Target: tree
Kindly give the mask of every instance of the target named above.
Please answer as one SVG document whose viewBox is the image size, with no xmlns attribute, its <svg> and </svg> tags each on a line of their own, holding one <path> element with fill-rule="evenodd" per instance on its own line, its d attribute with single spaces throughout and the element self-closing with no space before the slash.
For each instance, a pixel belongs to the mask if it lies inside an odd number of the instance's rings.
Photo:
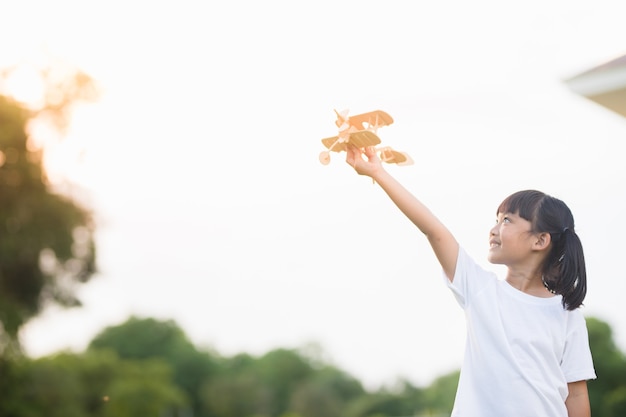
<svg viewBox="0 0 626 417">
<path fill-rule="evenodd" d="M 283 413 L 287 410 L 291 396 L 295 388 L 310 377 L 313 373 L 313 369 L 308 361 L 295 350 L 285 349 L 276 349 L 268 352 L 257 360 L 254 367 L 255 373 L 259 376 L 260 382 L 270 390 L 272 407 L 269 411 L 269 415 L 279 415 Z"/>
<path fill-rule="evenodd" d="M 317 417 L 340 416 L 345 406 L 338 394 L 332 390 L 332 387 L 314 379 L 312 379 L 302 383 L 297 386 L 292 395 L 289 410 L 299 416 L 306 417 Z"/>
<path fill-rule="evenodd" d="M 171 366 L 161 359 L 140 360 L 124 361 L 124 368 L 120 375 L 112 381 L 108 388 L 104 410 L 103 417 L 121 417 L 152 416 L 157 417 L 167 415 L 181 415 L 187 407 L 187 397 L 173 382 L 171 376 Z"/>
<path fill-rule="evenodd" d="M 446 374 L 435 379 L 430 386 L 426 388 L 424 394 L 428 410 L 435 414 L 449 415 L 452 411 L 456 392 L 460 375 L 460 371 L 453 371 L 452 373 Z"/>
<path fill-rule="evenodd" d="M 274 406 L 273 395 L 271 387 L 265 386 L 252 368 L 234 373 L 221 373 L 219 377 L 206 382 L 201 391 L 202 411 L 203 415 L 221 417 L 241 417 L 262 416 L 266 417 L 275 416 L 272 412 Z"/>
<path fill-rule="evenodd" d="M 17 360 L 12 368 L 11 385 L 8 392 L 4 390 L 0 399 L 0 415 L 16 417 L 33 417 L 37 416 L 58 417 L 102 417 L 147 416 L 180 415 L 187 406 L 187 399 L 183 392 L 174 385 L 171 378 L 171 369 L 167 363 L 159 359 L 139 360 L 121 360 L 112 351 L 98 351 L 81 354 L 63 353 L 31 361 L 24 358 Z"/>
<path fill-rule="evenodd" d="M 362 384 L 353 377 L 334 367 L 328 365 L 314 371 L 308 378 L 293 388 L 290 398 L 289 411 L 297 415 L 304 417 L 319 417 L 343 415 L 348 404 L 361 396 L 365 394 Z"/>
<path fill-rule="evenodd" d="M 65 306 L 75 306 L 80 304 L 75 295 L 75 284 L 88 281 L 95 271 L 95 247 L 93 237 L 94 225 L 89 211 L 68 197 L 55 193 L 47 180 L 42 162 L 42 151 L 33 148 L 29 141 L 27 126 L 35 114 L 23 105 L 5 96 L 0 97 L 0 356 L 10 345 L 19 350 L 18 331 L 25 322 L 40 312 L 47 303 L 55 303 Z"/>
<path fill-rule="evenodd" d="M 611 327 L 607 323 L 595 318 L 587 318 L 590 345 L 594 361 L 594 365 L 598 379 L 588 382 L 589 394 L 593 417 L 615 417 L 624 415 L 623 411 L 626 404 L 626 358 L 614 343 Z"/>
<path fill-rule="evenodd" d="M 112 350 L 123 359 L 145 359 L 158 358 L 163 360 L 171 366 L 173 373 L 173 380 L 176 385 L 185 392 L 196 415 L 201 416 L 200 411 L 202 407 L 200 395 L 200 388 L 218 372 L 220 358 L 208 351 L 199 351 L 188 338 L 181 328 L 173 320 L 161 321 L 149 318 L 130 317 L 127 321 L 119 325 L 106 328 L 95 337 L 89 345 L 88 350 L 92 351 L 101 350 Z"/>
</svg>

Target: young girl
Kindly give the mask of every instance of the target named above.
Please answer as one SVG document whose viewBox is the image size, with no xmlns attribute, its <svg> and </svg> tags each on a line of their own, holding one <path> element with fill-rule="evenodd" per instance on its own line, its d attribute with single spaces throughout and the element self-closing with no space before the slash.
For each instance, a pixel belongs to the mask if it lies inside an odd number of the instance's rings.
<svg viewBox="0 0 626 417">
<path fill-rule="evenodd" d="M 346 160 L 359 174 L 368 176 L 378 183 L 398 207 L 426 236 L 445 274 L 447 284 L 466 314 L 467 330 L 466 348 L 452 416 L 492 417 L 590 417 L 590 409 L 586 381 L 596 377 L 591 357 L 585 320 L 579 308 L 586 294 L 586 276 L 582 246 L 575 232 L 573 217 L 569 209 L 562 201 L 537 191 L 521 191 L 510 196 L 498 207 L 496 225 L 490 230 L 488 261 L 507 266 L 506 280 L 501 280 L 475 263 L 459 245 L 452 234 L 428 209 L 385 170 L 374 150 L 368 147 L 364 150 L 349 146 Z"/>
</svg>

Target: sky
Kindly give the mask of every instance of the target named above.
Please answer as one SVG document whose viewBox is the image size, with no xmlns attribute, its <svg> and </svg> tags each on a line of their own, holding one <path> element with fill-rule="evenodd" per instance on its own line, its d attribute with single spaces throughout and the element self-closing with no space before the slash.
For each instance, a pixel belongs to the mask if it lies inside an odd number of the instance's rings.
<svg viewBox="0 0 626 417">
<path fill-rule="evenodd" d="M 98 274 L 76 289 L 84 307 L 66 310 L 50 307 L 24 327 L 21 337 L 28 354 L 36 357 L 64 350 L 81 351 L 103 328 L 123 323 L 130 315 L 176 321 L 196 345 L 228 356 L 243 352 L 259 355 L 276 348 L 303 348 L 317 345 L 325 359 L 358 378 L 372 388 L 403 378 L 421 386 L 461 366 L 466 328 L 462 312 L 443 283 L 439 266 L 426 241 L 371 180 L 357 175 L 336 152 L 329 166 L 320 165 L 321 139 L 336 134 L 334 109 L 358 113 L 379 109 L 389 112 L 395 123 L 378 131 L 383 143 L 410 154 L 416 164 L 406 167 L 388 166 L 388 170 L 443 220 L 470 254 L 484 266 L 502 272 L 486 262 L 488 233 L 500 201 L 516 190 L 534 187 L 564 200 L 573 211 L 586 254 L 589 290 L 583 313 L 609 322 L 619 347 L 626 351 L 626 321 L 620 306 L 626 287 L 626 275 L 620 261 L 623 254 L 626 167 L 621 152 L 626 131 L 625 119 L 570 91 L 563 80 L 626 53 L 623 0 L 530 0 L 522 4 L 492 0 L 421 2 L 397 1 L 175 1 L 143 2 L 58 0 L 0 1 L 0 67 L 32 68 L 51 58 L 77 67 L 97 81 L 101 94 L 97 102 L 76 106 L 67 135 L 46 147 L 46 168 L 57 187 L 81 199 L 95 214 Z M 27 75 L 12 88 L 23 100 L 37 96 Z"/>
</svg>

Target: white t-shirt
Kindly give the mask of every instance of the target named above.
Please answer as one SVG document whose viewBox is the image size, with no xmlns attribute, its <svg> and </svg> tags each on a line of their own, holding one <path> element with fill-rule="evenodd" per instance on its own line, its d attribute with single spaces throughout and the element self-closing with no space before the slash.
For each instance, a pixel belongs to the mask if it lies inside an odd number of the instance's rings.
<svg viewBox="0 0 626 417">
<path fill-rule="evenodd" d="M 567 383 L 596 378 L 591 355 L 585 319 L 580 310 L 567 311 L 562 307 L 561 296 L 545 298 L 531 296 L 512 287 L 506 281 L 498 279 L 495 274 L 484 270 L 460 248 L 453 282 L 444 279 L 465 312 L 467 325 L 466 349 L 452 417 L 568 417 L 565 403 L 568 393 Z"/>
</svg>

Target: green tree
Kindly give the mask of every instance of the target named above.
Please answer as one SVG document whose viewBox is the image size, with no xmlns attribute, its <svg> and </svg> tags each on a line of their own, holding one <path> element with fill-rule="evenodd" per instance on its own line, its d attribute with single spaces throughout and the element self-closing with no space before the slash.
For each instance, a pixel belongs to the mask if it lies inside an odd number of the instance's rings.
<svg viewBox="0 0 626 417">
<path fill-rule="evenodd" d="M 95 271 L 95 248 L 92 236 L 94 228 L 91 213 L 72 199 L 56 193 L 48 182 L 42 164 L 41 151 L 33 149 L 29 144 L 27 125 L 32 119 L 33 113 L 22 105 L 4 96 L 0 96 L 0 356 L 10 345 L 18 349 L 17 336 L 20 328 L 28 320 L 40 312 L 45 303 L 55 303 L 65 306 L 74 306 L 80 304 L 75 295 L 75 283 L 87 281 Z"/>
<path fill-rule="evenodd" d="M 341 415 L 345 406 L 338 394 L 333 391 L 331 386 L 323 383 L 322 381 L 313 378 L 298 385 L 292 394 L 290 404 L 289 410 L 297 415 L 304 417 L 328 417 Z"/>
<path fill-rule="evenodd" d="M 124 361 L 123 371 L 111 383 L 108 388 L 106 398 L 106 404 L 103 408 L 103 417 L 125 417 L 148 416 L 160 417 L 166 415 L 181 415 L 187 407 L 187 397 L 173 382 L 171 376 L 171 367 L 161 359 L 138 360 Z"/>
<path fill-rule="evenodd" d="M 127 322 L 104 330 L 94 339 L 85 353 L 79 355 L 64 353 L 32 361 L 22 357 L 12 361 L 8 368 L 6 358 L 0 358 L 0 416 L 25 417 L 37 416 L 104 417 L 144 416 L 255 417 L 391 417 L 415 415 L 450 415 L 459 372 L 449 373 L 436 379 L 426 388 L 417 387 L 404 380 L 373 392 L 364 390 L 360 382 L 342 370 L 329 365 L 315 356 L 308 357 L 305 350 L 276 349 L 258 357 L 243 352 L 228 359 L 197 350 L 175 322 L 131 317 Z M 589 337 L 598 379 L 588 383 L 594 417 L 616 417 L 625 415 L 626 397 L 626 368 L 624 355 L 615 345 L 609 325 L 597 319 L 588 318 Z"/>
<path fill-rule="evenodd" d="M 24 357 L 12 357 L 0 356 L 0 391 L 3 395 L 0 395 L 0 416 L 25 417 L 34 417 L 37 415 L 33 410 L 32 404 L 26 402 L 24 398 L 25 392 L 29 386 L 28 375 L 28 367 L 30 360 Z"/>
<path fill-rule="evenodd" d="M 361 383 L 353 377 L 334 367 L 330 366 L 325 366 L 320 369 L 316 369 L 309 377 L 294 388 L 291 394 L 290 399 L 289 411 L 297 415 L 304 417 L 321 417 L 343 415 L 348 404 L 365 393 Z"/>
<path fill-rule="evenodd" d="M 20 389 L 14 394 L 17 398 L 17 403 L 21 404 L 19 416 L 33 416 L 45 414 L 51 417 L 84 417 L 89 416 L 83 406 L 84 391 L 86 387 L 81 383 L 80 368 L 78 364 L 78 359 L 75 355 L 62 354 L 23 363 L 23 368 Z"/>
<path fill-rule="evenodd" d="M 173 320 L 161 321 L 149 318 L 130 317 L 127 321 L 119 325 L 106 328 L 95 337 L 89 345 L 88 350 L 110 349 L 124 359 L 141 359 L 158 358 L 162 359 L 170 365 L 173 371 L 173 382 L 184 391 L 190 400 L 192 409 L 196 416 L 204 416 L 200 412 L 202 406 L 200 390 L 203 385 L 217 373 L 220 365 L 220 358 L 212 352 L 206 351 L 199 351 L 188 338 L 180 327 Z"/>
<path fill-rule="evenodd" d="M 381 417 L 404 416 L 412 416 L 420 413 L 425 408 L 424 395 L 423 389 L 419 388 L 404 380 L 399 380 L 393 388 L 384 387 L 375 392 L 369 392 L 352 402 L 349 406 L 345 415 L 352 417 Z"/>
<path fill-rule="evenodd" d="M 378 417 L 405 416 L 414 415 L 415 409 L 407 410 L 401 397 L 397 394 L 381 391 L 364 395 L 349 405 L 347 415 L 351 417 Z"/>
<path fill-rule="evenodd" d="M 594 361 L 597 379 L 588 382 L 589 394 L 593 417 L 614 417 L 626 415 L 622 413 L 615 414 L 617 410 L 623 409 L 626 399 L 626 358 L 616 345 L 609 324 L 596 318 L 590 317 L 587 321 L 590 345 Z"/>
<path fill-rule="evenodd" d="M 317 358 L 308 356 L 303 350 L 278 348 L 258 357 L 243 353 L 224 360 L 217 376 L 205 384 L 202 391 L 203 411 L 206 415 L 222 417 L 247 416 L 265 416 L 269 417 L 290 416 L 308 417 L 344 415 L 343 411 L 348 403 L 365 392 L 360 382 L 344 372 L 326 364 Z"/>
<path fill-rule="evenodd" d="M 273 406 L 273 399 L 271 388 L 263 384 L 257 373 L 250 369 L 241 369 L 237 372 L 233 373 L 222 372 L 220 376 L 205 383 L 201 391 L 202 409 L 203 415 L 222 417 L 244 417 L 261 416 L 270 417 Z"/>
<path fill-rule="evenodd" d="M 425 389 L 424 394 L 427 410 L 434 415 L 440 414 L 443 415 L 449 415 L 452 411 L 457 388 L 460 375 L 460 371 L 455 371 L 441 376 L 437 378 Z"/>
<path fill-rule="evenodd" d="M 606 398 L 605 409 L 606 415 L 609 417 L 621 417 L 626 416 L 626 385 L 622 385 L 610 391 L 605 397 Z"/>
<path fill-rule="evenodd" d="M 286 412 L 292 393 L 297 386 L 312 374 L 313 370 L 310 363 L 296 350 L 282 349 L 277 349 L 267 353 L 260 358 L 256 358 L 246 354 L 240 354 L 223 361 L 219 375 L 212 381 L 205 384 L 202 392 L 203 408 L 207 414 L 221 417 L 238 416 L 278 416 Z"/>
<path fill-rule="evenodd" d="M 105 328 L 90 342 L 88 349 L 99 349 L 104 348 L 114 350 L 122 358 L 135 358 L 139 359 L 155 357 L 161 357 L 173 362 L 180 356 L 181 352 L 196 350 L 183 331 L 173 320 L 160 321 L 152 318 L 141 318 L 132 316 L 122 324 Z"/>
<path fill-rule="evenodd" d="M 0 398 L 0 415 L 16 417 L 34 417 L 38 416 L 57 417 L 100 417 L 147 416 L 178 415 L 188 406 L 184 393 L 173 384 L 169 365 L 160 359 L 140 360 L 121 360 L 111 351 L 97 351 L 82 354 L 62 353 L 35 360 L 21 358 L 13 362 L 12 388 L 9 392 L 3 392 Z"/>
<path fill-rule="evenodd" d="M 255 371 L 259 377 L 261 384 L 269 388 L 271 395 L 271 402 L 272 406 L 268 413 L 274 417 L 283 413 L 287 410 L 293 390 L 301 383 L 309 378 L 313 373 L 313 369 L 311 365 L 297 350 L 283 349 L 277 349 L 268 352 L 257 360 L 255 364 Z"/>
</svg>

